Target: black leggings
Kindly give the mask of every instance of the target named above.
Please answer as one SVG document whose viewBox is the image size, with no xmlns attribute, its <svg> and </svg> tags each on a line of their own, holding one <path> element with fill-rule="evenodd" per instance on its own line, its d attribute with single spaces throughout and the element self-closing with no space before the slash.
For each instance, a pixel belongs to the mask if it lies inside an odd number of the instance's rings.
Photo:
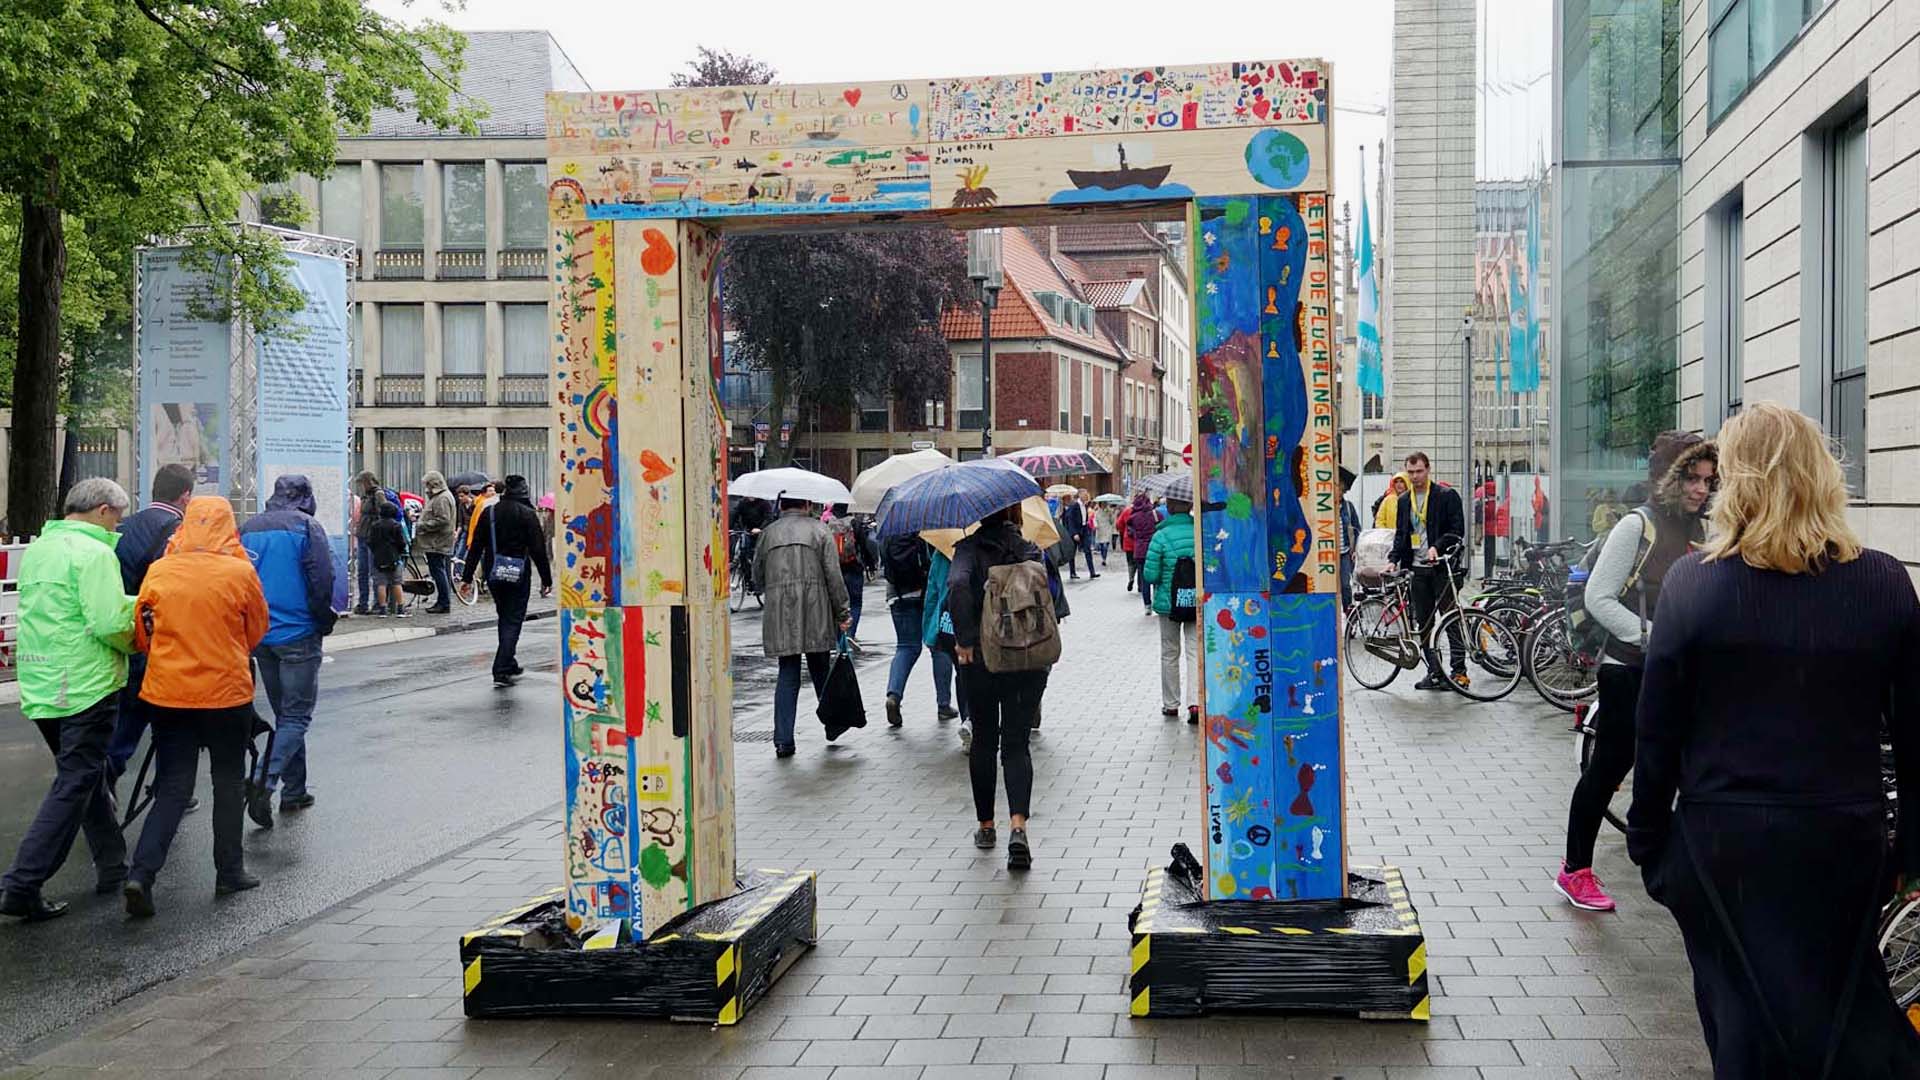
<svg viewBox="0 0 1920 1080">
<path fill-rule="evenodd" d="M 1607 805 L 1633 766 L 1635 753 L 1635 717 L 1643 673 L 1641 668 L 1608 662 L 1599 668 L 1597 690 L 1599 713 L 1591 759 L 1573 791 L 1569 816 L 1565 860 L 1568 873 L 1592 866 L 1594 847 Z"/>
<path fill-rule="evenodd" d="M 996 793 L 996 756 L 1000 757 L 1005 773 L 1009 814 L 1024 817 L 1029 811 L 1033 777 L 1030 749 L 1030 732 L 1037 718 L 1048 675 L 1047 671 L 990 674 L 982 664 L 960 666 L 961 690 L 969 702 L 973 729 L 969 766 L 977 821 L 994 821 Z"/>
</svg>

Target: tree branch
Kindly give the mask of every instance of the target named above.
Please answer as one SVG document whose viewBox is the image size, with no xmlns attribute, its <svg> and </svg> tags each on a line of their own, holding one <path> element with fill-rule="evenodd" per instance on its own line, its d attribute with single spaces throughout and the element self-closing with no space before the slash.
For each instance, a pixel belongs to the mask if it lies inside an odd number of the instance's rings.
<svg viewBox="0 0 1920 1080">
<path fill-rule="evenodd" d="M 224 61 L 212 55 L 151 8 L 146 0 L 134 0 L 134 5 L 148 19 L 206 63 L 241 80 L 252 90 L 262 90 L 270 82 L 267 78 Z"/>
</svg>

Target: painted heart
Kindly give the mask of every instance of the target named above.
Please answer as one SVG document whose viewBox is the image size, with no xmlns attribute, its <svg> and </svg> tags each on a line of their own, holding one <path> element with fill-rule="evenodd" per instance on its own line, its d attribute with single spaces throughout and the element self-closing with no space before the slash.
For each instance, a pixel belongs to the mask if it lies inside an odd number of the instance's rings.
<svg viewBox="0 0 1920 1080">
<path fill-rule="evenodd" d="M 1224 630 L 1231 631 L 1237 626 L 1230 610 L 1225 608 L 1218 611 L 1216 620 L 1219 626 Z"/>
<path fill-rule="evenodd" d="M 857 87 L 843 91 L 843 98 L 850 107 L 857 107 L 862 95 L 861 89 Z"/>
<path fill-rule="evenodd" d="M 620 96 L 615 96 L 613 99 L 613 106 L 615 111 L 618 112 L 622 110 L 624 103 L 624 97 Z"/>
<path fill-rule="evenodd" d="M 671 242 L 663 232 L 654 228 L 648 228 L 642 231 L 642 238 L 645 244 L 641 257 L 641 266 L 645 273 L 652 276 L 661 276 L 671 270 L 675 261 L 675 253 Z"/>
<path fill-rule="evenodd" d="M 653 450 L 644 448 L 639 456 L 643 471 L 642 478 L 645 483 L 654 484 L 673 474 L 675 470 Z"/>
<path fill-rule="evenodd" d="M 1255 114 L 1263 120 L 1267 117 L 1271 108 L 1271 103 L 1265 96 L 1256 98 L 1252 105 L 1252 108 Z"/>
</svg>

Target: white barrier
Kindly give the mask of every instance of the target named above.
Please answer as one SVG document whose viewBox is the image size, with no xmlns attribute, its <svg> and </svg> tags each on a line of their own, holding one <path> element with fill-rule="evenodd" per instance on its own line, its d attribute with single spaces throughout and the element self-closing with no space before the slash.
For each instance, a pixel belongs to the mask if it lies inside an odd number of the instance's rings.
<svg viewBox="0 0 1920 1080">
<path fill-rule="evenodd" d="M 0 544 L 0 668 L 12 669 L 14 662 L 14 655 L 17 638 L 18 610 L 18 585 L 17 574 L 20 558 L 29 541 L 17 538 L 10 538 Z"/>
</svg>

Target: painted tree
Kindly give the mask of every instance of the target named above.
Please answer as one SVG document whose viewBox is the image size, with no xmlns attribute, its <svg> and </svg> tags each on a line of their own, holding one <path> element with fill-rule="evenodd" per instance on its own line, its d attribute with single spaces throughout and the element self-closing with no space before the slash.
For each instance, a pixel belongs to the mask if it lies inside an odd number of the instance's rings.
<svg viewBox="0 0 1920 1080">
<path fill-rule="evenodd" d="M 937 325 L 941 312 L 967 290 L 964 244 L 956 234 L 942 228 L 727 236 L 722 250 L 721 291 L 730 326 L 738 332 L 736 353 L 751 366 L 769 372 L 772 386 L 769 417 L 778 424 L 791 401 L 852 407 L 860 393 L 911 402 L 945 398 L 951 372 L 950 353 Z M 675 86 L 751 85 L 773 82 L 775 69 L 751 57 L 702 47 L 685 72 L 673 76 Z M 768 446 L 771 465 L 790 458 L 790 448 Z"/>
<path fill-rule="evenodd" d="M 464 38 L 436 22 L 410 27 L 372 11 L 365 0 L 13 0 L 0 24 L 0 188 L 17 252 L 8 515 L 11 532 L 33 534 L 53 511 L 57 462 L 53 435 L 73 351 L 124 299 L 133 246 L 191 229 L 197 259 L 236 257 L 250 272 L 231 276 L 220 303 L 270 330 L 300 307 L 276 243 L 230 228 L 245 193 L 301 173 L 324 174 L 333 166 L 337 132 L 364 129 L 376 108 L 405 108 L 430 125 L 472 127 L 478 112 L 456 98 Z M 104 282 L 79 270 L 105 267 Z"/>
</svg>

